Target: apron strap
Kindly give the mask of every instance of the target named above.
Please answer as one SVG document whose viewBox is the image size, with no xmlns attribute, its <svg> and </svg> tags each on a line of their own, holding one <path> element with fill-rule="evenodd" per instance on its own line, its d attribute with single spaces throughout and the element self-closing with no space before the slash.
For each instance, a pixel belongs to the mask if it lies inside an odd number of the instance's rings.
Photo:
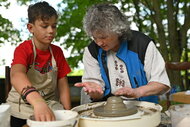
<svg viewBox="0 0 190 127">
<path fill-rule="evenodd" d="M 36 56 L 36 50 L 33 38 L 32 37 L 32 41 L 31 39 L 33 46 L 33 50 L 34 54 L 33 65 L 34 66 L 35 61 L 34 63 Z"/>
<path fill-rule="evenodd" d="M 49 46 L 49 49 L 52 56 L 52 61 L 51 59 L 52 63 L 53 68 L 57 67 L 56 66 L 56 63 L 52 50 L 51 46 Z"/>
<path fill-rule="evenodd" d="M 56 63 L 52 50 L 51 46 L 49 46 L 49 49 L 52 57 L 51 61 L 52 63 L 52 67 L 55 68 L 56 68 Z M 34 54 L 33 67 L 34 65 L 35 62 L 34 62 L 36 58 L 36 50 L 33 38 L 32 37 L 32 41 Z"/>
</svg>

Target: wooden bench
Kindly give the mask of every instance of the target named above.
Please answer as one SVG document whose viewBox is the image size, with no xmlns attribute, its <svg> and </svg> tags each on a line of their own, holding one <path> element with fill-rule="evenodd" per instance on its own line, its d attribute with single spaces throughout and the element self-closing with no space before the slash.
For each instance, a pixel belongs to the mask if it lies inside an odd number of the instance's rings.
<svg viewBox="0 0 190 127">
<path fill-rule="evenodd" d="M 10 67 L 9 66 L 5 66 L 5 84 L 4 82 L 5 86 L 5 100 L 8 96 L 8 94 L 11 89 L 12 86 L 10 80 Z"/>
<path fill-rule="evenodd" d="M 174 93 L 170 95 L 168 93 L 167 98 L 169 100 L 168 103 L 168 108 L 170 105 L 170 101 L 178 102 L 183 103 L 190 103 L 190 95 L 186 95 L 185 92 L 186 91 L 179 91 L 181 92 Z M 169 70 L 176 71 L 180 71 L 185 70 L 185 71 L 189 69 L 190 69 L 190 62 L 166 62 L 166 69 Z"/>
</svg>

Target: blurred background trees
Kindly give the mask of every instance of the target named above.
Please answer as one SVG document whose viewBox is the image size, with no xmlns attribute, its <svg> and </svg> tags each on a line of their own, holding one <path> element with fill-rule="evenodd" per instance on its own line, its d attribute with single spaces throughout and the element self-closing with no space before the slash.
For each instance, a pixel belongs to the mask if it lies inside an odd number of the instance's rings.
<svg viewBox="0 0 190 127">
<path fill-rule="evenodd" d="M 164 58 L 166 62 L 174 62 L 189 61 L 189 54 L 190 16 L 190 1 L 188 0 L 138 0 L 75 0 L 62 0 L 58 5 L 58 10 L 60 17 L 59 21 L 58 26 L 57 36 L 55 40 L 61 43 L 62 48 L 70 50 L 70 56 L 66 59 L 68 59 L 69 63 L 73 69 L 77 68 L 82 59 L 84 48 L 86 46 L 90 43 L 90 39 L 85 34 L 82 27 L 82 20 L 86 10 L 90 6 L 97 3 L 104 2 L 109 2 L 115 4 L 128 16 L 131 23 L 138 30 L 148 35 L 155 40 L 157 46 Z M 0 43 L 4 43 L 13 42 L 13 40 L 17 42 L 21 41 L 19 35 L 19 31 L 14 29 L 10 21 L 4 18 L 0 14 Z M 169 71 L 168 73 L 170 77 L 171 84 L 176 85 L 180 84 L 181 89 L 189 89 L 189 85 L 188 75 L 188 71 L 178 72 L 180 71 Z M 32 3 L 39 1 L 37 0 L 16 0 L 21 5 L 28 5 Z M 9 3 L 5 0 L 0 0 L 0 7 L 5 6 L 9 7 Z"/>
<path fill-rule="evenodd" d="M 13 28 L 13 26 L 12 22 L 11 22 L 7 19 L 3 17 L 2 16 L 0 13 L 0 44 L 3 43 L 16 41 L 20 41 L 19 35 L 19 31 Z M 0 0 L 0 8 L 2 7 L 9 8 L 10 2 L 8 2 L 5 0 Z"/>
</svg>

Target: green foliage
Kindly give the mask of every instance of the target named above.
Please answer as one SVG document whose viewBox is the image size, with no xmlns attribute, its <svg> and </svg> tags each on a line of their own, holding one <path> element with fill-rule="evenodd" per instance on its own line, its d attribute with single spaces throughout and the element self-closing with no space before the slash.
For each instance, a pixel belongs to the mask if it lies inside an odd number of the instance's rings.
<svg viewBox="0 0 190 127">
<path fill-rule="evenodd" d="M 79 70 L 75 70 L 68 74 L 68 76 L 82 76 L 84 72 L 85 71 L 81 69 Z"/>
<path fill-rule="evenodd" d="M 0 44 L 2 43 L 6 43 L 4 42 L 8 43 L 15 44 L 15 42 L 18 42 L 20 40 L 19 35 L 19 31 L 13 28 L 12 22 L 11 22 L 7 19 L 3 17 L 2 16 L 0 13 Z M 0 3 L 0 7 L 4 7 L 7 8 L 11 5 L 10 4 L 7 0 L 1 0 Z"/>
<path fill-rule="evenodd" d="M 13 41 L 16 42 L 14 41 L 18 41 L 20 40 L 19 37 L 19 31 L 14 29 L 12 24 L 9 20 L 4 18 L 0 15 L 0 43 L 9 42 L 12 44 L 14 44 Z"/>
<path fill-rule="evenodd" d="M 70 58 L 68 58 L 68 60 L 72 67 L 77 67 L 79 61 L 81 61 L 85 45 L 86 47 L 90 42 L 90 40 L 85 34 L 82 27 L 82 22 L 84 14 L 88 7 L 94 4 L 104 2 L 108 2 L 121 5 L 120 7 L 122 12 L 134 12 L 134 15 L 129 15 L 129 20 L 134 23 L 135 23 L 139 30 L 148 35 L 155 40 L 156 43 L 160 45 L 158 48 L 159 48 L 164 57 L 164 59 L 169 60 L 168 55 L 168 51 L 170 47 L 168 36 L 167 21 L 168 15 L 167 4 L 165 0 L 162 0 L 158 2 L 150 2 L 146 0 L 132 0 L 126 1 L 106 0 L 108 1 L 102 0 L 92 0 L 94 1 L 86 0 L 62 0 L 64 1 L 60 4 L 64 4 L 67 6 L 64 8 L 62 8 L 60 15 L 60 22 L 58 28 L 57 40 L 59 40 L 64 37 L 65 41 L 61 44 L 66 50 L 70 47 L 72 47 Z M 182 25 L 178 20 L 177 22 L 179 27 Z M 176 8 L 177 4 L 175 2 L 174 4 L 174 8 Z M 183 8 L 181 8 L 184 12 L 185 12 Z M 160 6 L 155 6 L 155 5 L 159 5 Z"/>
<path fill-rule="evenodd" d="M 10 2 L 9 2 L 6 0 L 0 0 L 0 7 L 3 7 L 8 8 L 10 6 Z"/>
<path fill-rule="evenodd" d="M 106 1 L 104 0 L 92 0 L 94 1 L 86 0 L 62 0 L 64 1 L 57 6 L 61 7 L 63 3 L 64 4 L 67 6 L 61 10 L 59 10 L 60 12 L 60 18 L 58 27 L 57 32 L 57 36 L 56 40 L 60 40 L 61 38 L 66 37 L 66 39 L 62 44 L 62 45 L 65 49 L 69 49 L 67 48 L 72 47 L 71 53 L 69 59 L 68 57 L 68 61 L 71 67 L 73 68 L 78 67 L 78 64 L 82 59 L 83 52 L 85 47 L 90 43 L 90 39 L 86 36 L 83 30 L 82 23 L 83 18 L 86 11 L 88 7 L 94 4 L 102 2 L 110 2 L 111 0 Z M 112 1 L 115 2 L 117 1 Z"/>
</svg>

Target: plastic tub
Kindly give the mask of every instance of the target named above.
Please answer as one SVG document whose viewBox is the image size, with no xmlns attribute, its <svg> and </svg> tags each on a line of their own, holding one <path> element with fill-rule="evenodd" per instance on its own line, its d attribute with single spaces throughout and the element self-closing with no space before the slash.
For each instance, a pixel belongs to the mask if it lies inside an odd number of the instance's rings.
<svg viewBox="0 0 190 127">
<path fill-rule="evenodd" d="M 78 122 L 79 116 L 77 112 L 69 110 L 58 110 L 54 111 L 54 112 L 56 119 L 56 121 L 48 121 L 44 122 L 40 121 L 37 121 L 30 119 L 27 120 L 27 125 L 30 127 L 78 127 Z"/>
<path fill-rule="evenodd" d="M 0 127 L 10 127 L 10 105 L 6 104 L 2 104 L 1 106 L 0 104 Z"/>
<path fill-rule="evenodd" d="M 169 109 L 170 115 L 171 117 L 172 127 L 190 127 L 190 104 L 180 104 L 176 105 L 172 105 Z"/>
</svg>

